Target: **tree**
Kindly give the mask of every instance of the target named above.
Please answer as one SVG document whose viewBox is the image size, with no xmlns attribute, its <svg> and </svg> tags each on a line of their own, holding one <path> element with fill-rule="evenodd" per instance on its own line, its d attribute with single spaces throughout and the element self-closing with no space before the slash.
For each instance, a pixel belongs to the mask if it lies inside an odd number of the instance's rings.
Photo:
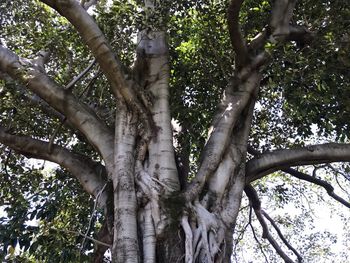
<svg viewBox="0 0 350 263">
<path fill-rule="evenodd" d="M 1 4 L 2 35 L 0 39 L 1 105 L 0 142 L 3 146 L 1 193 L 11 225 L 3 217 L 2 224 L 16 231 L 2 233 L 3 255 L 18 243 L 28 254 L 26 260 L 75 262 L 89 256 L 89 251 L 95 243 L 94 262 L 102 262 L 105 251 L 110 247 L 113 262 L 229 262 L 235 245 L 239 241 L 237 221 L 244 192 L 250 202 L 250 225 L 253 211 L 263 230 L 262 235 L 285 262 L 301 262 L 303 257 L 284 236 L 277 223 L 262 207 L 259 195 L 263 195 L 271 185 L 264 180 L 270 174 L 283 179 L 283 186 L 273 185 L 271 195 L 279 197 L 282 203 L 292 199 L 284 185 L 294 182 L 283 174 L 323 187 L 330 196 L 348 208 L 350 204 L 346 199 L 334 193 L 334 188 L 318 170 L 332 170 L 339 180 L 349 183 L 347 163 L 350 159 L 349 130 L 349 77 L 348 73 L 350 41 L 348 33 L 349 21 L 343 18 L 350 14 L 346 1 L 312 1 L 296 4 L 295 0 L 267 1 L 242 0 L 222 1 L 100 1 L 45 0 L 29 2 L 26 6 L 8 1 Z M 47 175 L 27 162 L 22 156 L 56 162 L 61 168 L 53 175 Z M 321 141 L 334 140 L 330 143 L 304 144 L 312 140 L 313 128 Z M 42 226 L 27 226 L 28 219 L 42 220 Z M 311 176 L 307 165 L 318 165 Z M 95 228 L 100 229 L 95 238 L 90 237 Z M 78 231 L 82 225 L 87 226 L 85 234 Z M 75 254 L 78 243 L 84 253 Z M 52 251 L 62 258 L 49 258 Z M 67 174 L 77 178 L 79 186 Z M 89 208 L 98 214 L 89 216 Z M 271 227 L 277 231 L 278 237 L 272 234 Z"/>
</svg>

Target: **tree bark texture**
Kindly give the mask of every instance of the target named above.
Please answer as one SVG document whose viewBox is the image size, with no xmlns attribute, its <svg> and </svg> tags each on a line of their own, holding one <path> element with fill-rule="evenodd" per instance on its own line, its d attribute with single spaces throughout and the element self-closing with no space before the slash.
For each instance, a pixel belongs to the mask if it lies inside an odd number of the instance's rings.
<svg viewBox="0 0 350 263">
<path fill-rule="evenodd" d="M 169 103 L 169 58 L 166 34 L 164 30 L 145 29 L 139 33 L 134 67 L 128 71 L 122 65 L 94 20 L 76 0 L 42 0 L 69 20 L 76 29 L 93 55 L 110 84 L 110 90 L 116 102 L 115 127 L 111 129 L 86 105 L 66 89 L 58 84 L 45 73 L 43 65 L 19 57 L 5 47 L 0 45 L 0 71 L 24 86 L 43 100 L 52 111 L 65 117 L 70 127 L 80 132 L 101 156 L 103 165 L 56 145 L 48 152 L 48 143 L 25 136 L 14 135 L 4 127 L 0 127 L 0 142 L 28 157 L 44 159 L 58 163 L 76 177 L 87 192 L 96 197 L 103 191 L 98 204 L 105 209 L 106 223 L 104 230 L 110 238 L 101 239 L 111 241 L 112 262 L 187 262 L 229 262 L 233 243 L 232 237 L 240 207 L 243 191 L 248 184 L 270 173 L 296 165 L 350 160 L 350 145 L 319 145 L 262 154 L 247 161 L 247 147 L 254 106 L 259 89 L 262 69 L 268 62 L 268 55 L 262 48 L 270 36 L 280 41 L 291 40 L 305 33 L 290 24 L 295 1 L 289 0 L 277 1 L 272 13 L 269 37 L 265 31 L 247 44 L 242 35 L 239 23 L 239 13 L 243 1 L 232 0 L 228 9 L 228 27 L 233 49 L 236 54 L 236 63 L 231 82 L 225 88 L 213 120 L 211 129 L 195 177 L 180 191 L 179 174 L 175 160 Z M 258 206 L 256 212 L 263 223 L 262 213 Z M 108 191 L 104 189 L 109 182 L 113 187 Z"/>
</svg>

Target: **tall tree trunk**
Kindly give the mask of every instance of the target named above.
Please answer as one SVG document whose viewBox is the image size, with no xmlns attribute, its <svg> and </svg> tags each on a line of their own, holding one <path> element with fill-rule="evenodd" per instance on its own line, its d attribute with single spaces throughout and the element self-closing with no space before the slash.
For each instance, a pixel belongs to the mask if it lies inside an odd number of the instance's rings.
<svg viewBox="0 0 350 263">
<path fill-rule="evenodd" d="M 140 99 L 149 110 L 149 114 L 141 116 L 121 102 L 117 109 L 115 140 L 113 184 L 114 188 L 114 219 L 113 262 L 170 262 L 177 261 L 184 253 L 181 243 L 181 231 L 172 231 L 178 228 L 172 217 L 172 212 L 166 199 L 170 197 L 180 189 L 174 153 L 169 102 L 169 77 L 168 50 L 165 33 L 160 31 L 155 32 L 148 29 L 140 32 L 137 50 L 137 57 L 133 70 L 133 81 L 137 84 L 132 88 L 136 88 Z M 147 131 L 147 127 L 151 127 L 151 131 Z"/>
<path fill-rule="evenodd" d="M 114 235 L 112 251 L 114 262 L 139 262 L 139 251 L 137 229 L 137 205 L 134 175 L 135 167 L 135 163 L 136 123 L 136 116 L 132 113 L 130 114 L 124 106 L 119 106 L 117 110 L 116 117 L 115 143 L 114 156 L 114 172 L 112 176 L 113 183 L 114 203 Z"/>
<path fill-rule="evenodd" d="M 164 32 L 148 30 L 140 32 L 137 50 L 137 58 L 134 69 L 134 76 L 140 98 L 150 111 L 149 119 L 145 119 L 123 106 L 118 107 L 116 122 L 114 189 L 115 220 L 114 229 L 113 262 L 182 262 L 228 262 L 232 243 L 232 235 L 239 209 L 245 182 L 245 166 L 247 142 L 255 99 L 261 76 L 249 66 L 236 71 L 237 76 L 227 88 L 213 123 L 214 130 L 204 150 L 205 158 L 201 163 L 209 162 L 210 179 L 204 186 L 205 191 L 192 199 L 178 193 L 180 188 L 174 154 L 169 103 L 169 80 L 168 49 Z M 215 160 L 216 145 L 219 141 L 223 150 L 221 159 Z M 147 125 L 135 127 L 136 123 L 151 122 L 152 131 L 148 133 L 144 129 Z M 134 181 L 138 187 L 133 188 Z"/>
</svg>

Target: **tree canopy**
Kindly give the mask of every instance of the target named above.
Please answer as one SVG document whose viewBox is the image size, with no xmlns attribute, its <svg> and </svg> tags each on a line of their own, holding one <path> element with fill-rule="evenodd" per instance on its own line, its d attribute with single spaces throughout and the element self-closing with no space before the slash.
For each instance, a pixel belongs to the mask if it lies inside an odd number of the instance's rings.
<svg viewBox="0 0 350 263">
<path fill-rule="evenodd" d="M 80 1 L 86 12 L 77 13 L 76 1 L 34 1 L 1 1 L 0 6 L 0 243 L 0 259 L 10 262 L 89 262 L 99 238 L 98 232 L 105 227 L 104 222 L 109 220 L 103 193 L 117 189 L 107 184 L 111 172 L 109 145 L 115 145 L 119 135 L 127 145 L 129 136 L 135 133 L 135 170 L 141 154 L 143 166 L 152 150 L 141 151 L 143 139 L 158 133 L 156 114 L 148 112 L 148 103 L 158 97 L 143 91 L 135 97 L 132 89 L 127 89 L 130 74 L 135 85 L 147 87 L 154 79 L 144 79 L 145 69 L 141 59 L 140 32 L 165 32 L 169 62 L 168 99 L 173 128 L 173 145 L 180 185 L 174 198 L 164 190 L 171 212 L 161 205 L 162 214 L 175 214 L 175 226 L 169 224 L 169 231 L 188 238 L 186 231 L 179 229 L 185 201 L 195 202 L 192 193 L 211 212 L 220 204 L 212 198 L 211 180 L 220 180 L 210 174 L 200 177 L 202 168 L 215 175 L 229 155 L 239 164 L 230 173 L 243 169 L 245 187 L 231 246 L 232 262 L 281 262 L 281 256 L 286 263 L 289 257 L 304 262 L 329 262 L 333 259 L 345 262 L 350 256 L 346 248 L 350 243 L 349 229 L 350 187 L 350 73 L 350 7 L 347 0 L 273 1 L 240 0 L 160 1 Z M 247 136 L 244 157 L 235 158 L 238 151 L 224 149 L 213 168 L 203 168 L 206 156 L 215 157 L 215 151 L 209 147 L 213 137 L 220 129 L 218 116 L 226 116 L 224 100 L 236 92 L 249 93 L 248 101 L 230 128 L 229 142 L 213 144 L 216 148 L 241 144 L 231 138 Z M 325 206 L 342 220 L 342 237 L 316 228 Z M 118 120 L 122 123 L 124 110 L 137 112 L 137 128 L 129 134 L 118 133 Z M 238 88 L 255 70 L 259 90 Z M 278 2 L 296 6 L 278 17 Z M 101 35 L 93 34 L 98 27 L 107 41 L 97 46 L 94 41 Z M 334 245 L 345 249 L 335 255 Z M 49 160 L 60 166 L 47 166 Z M 159 176 L 157 183 L 162 187 L 164 183 Z M 154 128 L 150 119 L 156 119 Z M 232 93 L 227 89 L 234 86 Z M 100 242 L 111 244 L 110 240 Z M 286 34 L 283 25 L 289 30 Z"/>
</svg>

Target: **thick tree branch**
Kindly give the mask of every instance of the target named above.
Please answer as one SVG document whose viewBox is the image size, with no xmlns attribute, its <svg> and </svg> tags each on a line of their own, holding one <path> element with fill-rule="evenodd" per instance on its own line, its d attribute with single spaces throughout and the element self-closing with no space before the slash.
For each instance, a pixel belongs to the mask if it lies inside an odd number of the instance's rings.
<svg viewBox="0 0 350 263">
<path fill-rule="evenodd" d="M 225 91 L 222 101 L 219 106 L 211 127 L 212 131 L 208 140 L 202 153 L 203 158 L 202 158 L 200 167 L 196 177 L 192 180 L 191 184 L 186 191 L 185 196 L 186 200 L 193 200 L 199 193 L 208 179 L 218 167 L 222 160 L 229 144 L 230 144 L 233 130 L 239 121 L 243 111 L 249 108 L 251 100 L 255 101 L 258 90 L 261 77 L 259 70 L 267 61 L 267 57 L 265 51 L 255 56 L 251 63 L 236 72 L 236 75 L 230 86 Z"/>
<path fill-rule="evenodd" d="M 294 166 L 313 164 L 329 163 L 333 162 L 350 161 L 350 144 L 344 144 L 328 143 L 330 144 L 312 145 L 302 148 L 278 150 L 261 154 L 255 157 L 246 164 L 246 182 L 249 183 L 275 171 Z"/>
<path fill-rule="evenodd" d="M 227 13 L 229 33 L 231 42 L 232 45 L 236 54 L 236 67 L 239 68 L 247 64 L 248 60 L 249 60 L 248 51 L 246 44 L 242 35 L 239 23 L 239 14 L 243 0 L 232 0 L 228 8 Z"/>
<path fill-rule="evenodd" d="M 114 149 L 114 173 L 112 177 L 113 181 L 114 199 L 114 235 L 112 253 L 112 257 L 116 258 L 115 262 L 136 262 L 137 254 L 139 250 L 137 227 L 137 203 L 135 187 L 135 179 L 134 175 L 135 169 L 134 147 L 136 146 L 136 137 L 135 116 L 129 113 L 126 108 L 119 107 L 119 110 L 116 114 L 116 123 Z M 122 253 L 118 254 L 116 253 L 122 251 Z"/>
<path fill-rule="evenodd" d="M 73 26 L 75 27 L 85 43 L 90 49 L 100 66 L 101 70 L 105 75 L 110 83 L 112 92 L 116 98 L 125 103 L 130 108 L 135 110 L 140 115 L 145 126 L 145 133 L 144 137 L 149 140 L 155 130 L 149 109 L 143 103 L 134 87 L 138 87 L 138 83 L 133 80 L 133 78 L 128 76 L 126 70 L 112 49 L 109 43 L 95 21 L 79 3 L 77 0 L 67 0 L 63 1 L 55 0 L 41 0 L 45 3 L 53 8 L 59 13 L 70 21 Z"/>
<path fill-rule="evenodd" d="M 137 110 L 139 114 L 144 115 L 147 110 L 138 98 L 133 88 L 132 88 L 135 83 L 130 79 L 126 79 L 127 75 L 123 66 L 112 49 L 104 35 L 94 20 L 80 4 L 75 0 L 67 0 L 63 1 L 53 0 L 42 0 L 42 1 L 56 10 L 56 11 L 69 20 L 79 33 L 83 40 L 92 52 L 102 71 L 106 76 L 111 85 L 112 91 L 116 98 L 123 99 L 128 105 Z"/>
<path fill-rule="evenodd" d="M 106 183 L 106 171 L 104 167 L 98 163 L 94 162 L 83 156 L 73 153 L 62 147 L 55 145 L 52 148 L 52 152 L 48 154 L 48 143 L 43 141 L 31 138 L 27 136 L 13 135 L 6 132 L 6 129 L 0 126 L 0 143 L 4 144 L 19 153 L 29 158 L 33 158 L 47 160 L 58 164 L 67 169 L 71 174 L 77 178 L 85 190 L 91 195 L 96 196 Z M 100 200 L 104 202 L 107 200 L 106 193 L 103 193 Z"/>
<path fill-rule="evenodd" d="M 100 152 L 107 165 L 113 162 L 113 132 L 96 115 L 93 110 L 81 103 L 68 91 L 59 86 L 43 72 L 34 65 L 28 60 L 21 59 L 15 54 L 0 45 L 0 71 L 6 73 L 16 80 L 20 82 L 47 102 L 51 106 L 61 113 L 66 116 L 67 120 L 76 128 L 84 134 L 90 143 L 94 146 L 96 150 Z"/>
<path fill-rule="evenodd" d="M 230 151 L 232 160 L 229 160 L 231 164 L 231 169 L 226 170 L 228 179 L 226 179 L 225 186 L 221 191 L 221 195 L 225 193 L 225 187 L 227 189 L 227 193 L 221 205 L 222 209 L 221 213 L 223 221 L 228 225 L 235 225 L 239 210 L 239 207 L 241 202 L 243 189 L 245 184 L 245 167 L 240 164 L 247 162 L 246 161 L 248 140 L 252 121 L 256 96 L 251 97 L 250 106 L 243 112 L 240 118 L 239 124 L 233 132 L 232 137 L 232 142 Z M 225 181 L 225 173 L 219 173 L 220 166 L 225 163 L 223 161 L 215 173 L 219 174 L 217 180 L 218 182 Z M 256 94 L 257 96 L 258 89 L 256 89 Z M 214 187 L 209 187 L 210 189 Z"/>
<path fill-rule="evenodd" d="M 315 32 L 311 32 L 309 29 L 304 26 L 296 25 L 292 25 L 294 26 L 290 26 L 290 28 L 288 36 L 286 38 L 287 41 L 295 41 L 299 46 L 303 45 L 307 45 L 311 43 L 314 40 L 315 36 Z"/>
<path fill-rule="evenodd" d="M 245 189 L 244 190 L 246 194 L 249 199 L 250 203 L 253 208 L 258 220 L 261 225 L 263 229 L 263 233 L 262 237 L 268 240 L 272 246 L 273 246 L 276 251 L 286 263 L 293 263 L 294 261 L 285 253 L 277 242 L 270 233 L 266 222 L 263 216 L 264 211 L 261 208 L 261 203 L 256 191 L 255 190 L 251 185 L 246 185 Z M 298 261 L 301 262 L 301 261 L 298 256 Z"/>
<path fill-rule="evenodd" d="M 207 180 L 213 173 L 221 162 L 224 154 L 225 154 L 227 147 L 230 143 L 233 129 L 240 117 L 242 112 L 249 104 L 251 97 L 256 95 L 254 95 L 260 80 L 260 74 L 254 71 L 249 79 L 246 82 L 242 84 L 241 90 L 237 91 L 232 94 L 227 93 L 220 107 L 213 125 L 213 130 L 206 145 L 202 154 L 203 158 L 197 175 L 191 183 L 186 192 L 186 199 L 191 200 L 198 196 L 199 193 Z"/>
<path fill-rule="evenodd" d="M 77 1 L 73 0 L 60 1 L 54 0 L 43 0 L 41 1 L 50 6 L 63 16 L 68 19 L 77 30 L 86 44 L 90 49 L 101 67 L 102 70 L 106 75 L 110 83 L 114 85 L 114 92 L 118 93 L 118 91 L 122 92 L 126 100 L 130 100 L 134 97 L 130 94 L 128 94 L 128 86 L 123 71 L 123 67 L 110 46 L 107 40 L 98 26 L 91 16 L 86 11 Z"/>
<path fill-rule="evenodd" d="M 318 178 L 314 176 L 311 176 L 302 172 L 296 170 L 291 168 L 285 168 L 280 170 L 291 175 L 297 178 L 320 186 L 324 188 L 330 196 L 347 207 L 350 208 L 350 203 L 341 197 L 334 193 L 334 187 L 329 183 L 328 182 Z M 248 147 L 248 149 L 249 153 L 257 157 L 258 158 L 260 158 L 260 153 L 251 147 Z"/>
<path fill-rule="evenodd" d="M 280 0 L 278 1 L 274 1 L 274 5 L 273 7 L 272 14 L 270 22 L 270 25 L 272 36 L 276 38 L 283 38 L 289 35 L 290 29 L 290 22 L 293 15 L 294 8 L 296 3 L 296 0 Z"/>
<path fill-rule="evenodd" d="M 314 34 L 310 31 L 304 26 L 292 24 L 291 21 L 296 2 L 296 0 L 281 0 L 279 1 L 275 1 L 270 22 L 270 30 L 273 37 L 278 41 L 296 41 L 300 45 L 310 44 L 314 38 Z"/>
</svg>

